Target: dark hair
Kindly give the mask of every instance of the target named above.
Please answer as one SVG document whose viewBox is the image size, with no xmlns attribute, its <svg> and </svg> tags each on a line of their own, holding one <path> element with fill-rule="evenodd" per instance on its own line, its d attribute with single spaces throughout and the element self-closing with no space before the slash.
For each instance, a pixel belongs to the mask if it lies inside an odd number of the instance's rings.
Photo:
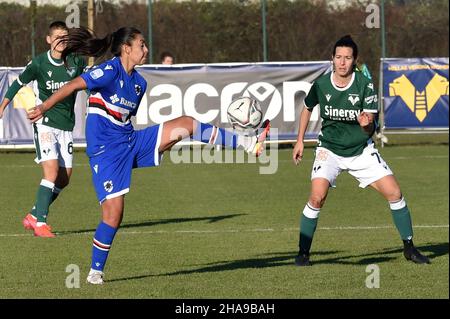
<svg viewBox="0 0 450 319">
<path fill-rule="evenodd" d="M 141 31 L 133 27 L 123 27 L 112 33 L 108 34 L 103 38 L 97 38 L 93 32 L 83 27 L 70 29 L 68 35 L 62 38 L 62 41 L 66 42 L 66 47 L 62 52 L 62 58 L 65 64 L 66 63 L 66 59 L 69 54 L 74 53 L 86 56 L 94 57 L 98 58 L 104 56 L 110 48 L 111 55 L 120 56 L 121 52 L 121 46 L 124 44 L 131 45 L 131 41 L 139 34 L 143 34 Z"/>
<path fill-rule="evenodd" d="M 354 60 L 356 60 L 358 56 L 358 48 L 356 44 L 350 35 L 345 35 L 336 42 L 334 46 L 333 52 L 333 56 L 335 56 L 337 47 L 348 47 L 352 48 L 353 52 L 353 56 Z"/>
<path fill-rule="evenodd" d="M 160 60 L 161 62 L 167 57 L 172 57 L 170 58 L 174 59 L 174 57 L 170 52 L 166 51 L 162 52 L 160 56 Z"/>
<path fill-rule="evenodd" d="M 60 29 L 67 31 L 69 30 L 65 22 L 61 21 L 53 21 L 49 26 L 48 30 L 49 34 L 51 34 L 53 30 Z"/>
</svg>

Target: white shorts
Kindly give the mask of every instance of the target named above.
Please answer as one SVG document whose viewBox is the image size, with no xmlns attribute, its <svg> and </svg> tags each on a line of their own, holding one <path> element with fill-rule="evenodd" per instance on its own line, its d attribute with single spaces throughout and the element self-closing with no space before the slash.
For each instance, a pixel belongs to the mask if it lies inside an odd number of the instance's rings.
<svg viewBox="0 0 450 319">
<path fill-rule="evenodd" d="M 393 175 L 393 173 L 372 143 L 364 148 L 363 153 L 357 156 L 347 157 L 338 156 L 328 149 L 321 147 L 317 147 L 315 154 L 315 159 L 311 175 L 311 180 L 315 178 L 323 178 L 327 179 L 332 187 L 336 187 L 336 180 L 338 175 L 343 171 L 347 171 L 359 181 L 359 187 L 364 188 L 387 175 Z"/>
<path fill-rule="evenodd" d="M 59 166 L 62 167 L 71 168 L 73 160 L 73 136 L 71 131 L 65 131 L 44 125 L 40 124 L 34 123 L 33 128 L 34 143 L 37 157 L 34 162 L 39 163 L 50 160 L 58 160 Z"/>
</svg>

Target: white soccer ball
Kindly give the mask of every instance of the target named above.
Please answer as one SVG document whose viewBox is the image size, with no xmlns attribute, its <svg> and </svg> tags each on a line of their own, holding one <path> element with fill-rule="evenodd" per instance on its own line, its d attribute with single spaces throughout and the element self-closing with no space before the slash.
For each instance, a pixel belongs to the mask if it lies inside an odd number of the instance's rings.
<svg viewBox="0 0 450 319">
<path fill-rule="evenodd" d="M 227 118 L 233 129 L 241 131 L 252 131 L 258 129 L 262 122 L 263 116 L 260 104 L 257 100 L 247 97 L 242 97 L 232 101 L 227 110 Z"/>
</svg>

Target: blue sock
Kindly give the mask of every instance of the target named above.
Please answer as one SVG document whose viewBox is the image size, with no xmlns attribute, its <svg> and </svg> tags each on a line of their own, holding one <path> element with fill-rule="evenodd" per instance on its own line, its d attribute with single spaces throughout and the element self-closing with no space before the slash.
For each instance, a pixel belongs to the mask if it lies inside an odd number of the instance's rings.
<svg viewBox="0 0 450 319">
<path fill-rule="evenodd" d="M 197 127 L 193 134 L 193 139 L 201 142 L 216 145 L 220 145 L 231 148 L 236 149 L 238 145 L 238 139 L 239 135 L 221 128 L 208 124 L 197 122 Z"/>
<path fill-rule="evenodd" d="M 108 255 L 112 242 L 117 231 L 117 228 L 113 228 L 102 221 L 98 226 L 95 233 L 93 241 L 92 259 L 91 268 L 96 270 L 103 271 Z"/>
</svg>

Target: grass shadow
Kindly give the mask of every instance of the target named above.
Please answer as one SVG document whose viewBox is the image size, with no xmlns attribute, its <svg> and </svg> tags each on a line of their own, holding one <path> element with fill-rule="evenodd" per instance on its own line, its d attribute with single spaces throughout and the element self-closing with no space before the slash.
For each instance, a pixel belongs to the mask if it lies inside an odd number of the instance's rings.
<svg viewBox="0 0 450 319">
<path fill-rule="evenodd" d="M 192 222 L 201 222 L 214 223 L 244 215 L 246 214 L 227 214 L 229 215 L 207 216 L 203 217 L 181 218 L 158 219 L 132 223 L 125 223 L 120 226 L 120 229 L 134 228 L 143 227 L 149 227 L 159 225 L 172 224 Z M 60 236 L 71 234 L 91 233 L 96 231 L 95 227 L 94 229 L 82 229 L 78 230 L 62 231 L 56 233 Z"/>
<path fill-rule="evenodd" d="M 280 252 L 278 253 L 269 253 L 259 257 L 229 261 L 222 261 L 204 264 L 201 268 L 158 274 L 154 274 L 134 276 L 109 280 L 110 282 L 132 280 L 152 277 L 171 276 L 220 272 L 247 269 L 257 269 L 294 265 L 294 259 L 297 253 L 295 252 Z M 341 254 L 341 251 L 321 251 L 315 252 L 311 255 L 312 265 L 331 265 L 335 264 L 348 265 L 365 265 L 383 263 L 399 258 L 403 258 L 403 248 L 397 248 L 357 255 L 348 255 L 343 254 L 335 257 L 328 257 L 331 255 Z M 449 243 L 441 243 L 433 244 L 430 243 L 416 247 L 432 260 L 441 256 L 448 255 L 449 251 Z"/>
</svg>

